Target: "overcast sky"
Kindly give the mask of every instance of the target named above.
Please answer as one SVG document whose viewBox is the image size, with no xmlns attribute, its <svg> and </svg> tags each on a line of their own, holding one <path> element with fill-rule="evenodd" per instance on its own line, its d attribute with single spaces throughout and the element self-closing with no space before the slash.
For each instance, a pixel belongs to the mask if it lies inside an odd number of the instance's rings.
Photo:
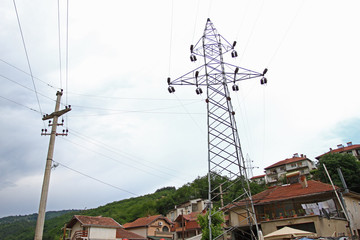
<svg viewBox="0 0 360 240">
<path fill-rule="evenodd" d="M 165 186 L 181 186 L 207 173 L 207 133 L 205 96 L 196 95 L 194 86 L 176 86 L 175 94 L 168 94 L 166 79 L 170 76 L 173 80 L 202 64 L 189 62 L 189 46 L 196 43 L 202 35 L 207 17 L 211 19 L 220 34 L 230 42 L 237 41 L 238 58 L 228 60 L 233 64 L 259 72 L 268 67 L 268 86 L 262 86 L 258 78 L 239 83 L 240 91 L 231 93 L 244 156 L 251 161 L 254 175 L 262 174 L 265 167 L 290 157 L 295 153 L 305 154 L 312 160 L 339 144 L 360 143 L 360 113 L 356 106 L 360 105 L 359 57 L 360 53 L 359 15 L 360 1 L 258 0 L 211 0 L 136 0 L 132 1 L 106 0 L 71 0 L 67 9 L 66 0 L 57 1 L 53 0 L 15 1 L 33 78 L 32 80 L 13 1 L 5 0 L 0 2 L 0 133 L 0 217 L 12 215 L 37 213 L 49 141 L 49 136 L 40 136 L 41 130 L 48 123 L 41 120 L 42 114 L 54 112 L 56 92 L 63 87 L 62 106 L 72 104 L 72 111 L 64 116 L 64 127 L 59 127 L 58 132 L 68 128 L 68 137 L 57 136 L 54 158 L 60 165 L 52 171 L 47 210 L 78 209 L 93 208 L 110 202 L 151 193 Z M 66 62 L 66 39 L 68 39 L 68 62 Z M 68 9 L 69 23 L 65 23 Z"/>
</svg>

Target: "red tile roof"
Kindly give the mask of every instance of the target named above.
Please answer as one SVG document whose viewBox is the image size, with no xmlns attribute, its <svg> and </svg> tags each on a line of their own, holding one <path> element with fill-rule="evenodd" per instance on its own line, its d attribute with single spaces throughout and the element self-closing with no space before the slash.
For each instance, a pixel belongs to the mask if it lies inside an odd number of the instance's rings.
<svg viewBox="0 0 360 240">
<path fill-rule="evenodd" d="M 131 240 L 146 240 L 147 238 L 132 232 L 126 230 L 122 228 L 120 228 L 116 230 L 116 236 L 117 240 L 119 238 Z"/>
<path fill-rule="evenodd" d="M 182 217 L 187 221 L 197 221 L 197 216 L 200 214 L 204 214 L 201 212 L 192 212 L 192 213 L 185 215 L 179 215 L 175 220 L 175 222 L 180 222 L 182 221 Z"/>
<path fill-rule="evenodd" d="M 185 222 L 185 230 L 198 229 L 200 229 L 201 228 L 197 221 L 197 218 L 199 214 L 204 214 L 206 213 L 198 212 L 192 212 L 192 213 L 185 215 L 180 215 L 175 219 L 176 225 L 175 223 L 176 231 L 175 229 L 173 230 L 177 232 L 182 231 L 182 227 L 180 227 L 180 223 L 182 222 L 182 218 L 184 218 Z"/>
<path fill-rule="evenodd" d="M 123 226 L 125 229 L 138 227 L 142 227 L 150 225 L 150 224 L 158 219 L 162 219 L 169 223 L 170 224 L 172 224 L 172 222 L 167 218 L 161 215 L 153 215 L 155 216 L 151 216 L 139 218 L 132 222 L 124 224 Z"/>
<path fill-rule="evenodd" d="M 291 163 L 296 162 L 303 160 L 307 160 L 309 158 L 305 157 L 292 157 L 294 158 L 290 158 L 280 161 L 265 168 L 265 170 L 268 169 L 279 166 L 284 165 Z"/>
<path fill-rule="evenodd" d="M 308 180 L 307 183 L 308 187 L 304 188 L 302 187 L 301 183 L 296 183 L 283 186 L 275 186 L 271 187 L 264 191 L 252 196 L 254 205 L 259 205 L 268 204 L 274 202 L 279 202 L 291 199 L 308 197 L 313 196 L 318 196 L 322 194 L 332 192 L 333 190 L 332 185 L 328 184 L 317 181 L 312 180 Z M 245 199 L 235 203 L 227 206 L 224 208 L 227 209 L 245 205 Z"/>
<path fill-rule="evenodd" d="M 81 223 L 82 226 L 100 226 L 110 228 L 119 228 L 122 226 L 113 219 L 108 217 L 96 216 L 95 218 L 94 216 L 74 215 L 73 217 L 67 225 L 67 227 L 71 228 L 77 221 Z"/>
<path fill-rule="evenodd" d="M 261 178 L 265 177 L 265 174 L 262 175 L 254 176 L 251 178 L 251 180 L 259 178 Z"/>
<path fill-rule="evenodd" d="M 330 153 L 339 153 L 344 152 L 355 149 L 360 149 L 360 144 L 354 144 L 354 145 L 343 147 L 341 147 L 336 149 L 332 149 L 332 150 L 325 153 L 316 157 L 317 160 L 318 158 L 318 160 L 324 155 Z"/>
<path fill-rule="evenodd" d="M 290 199 L 309 196 L 316 195 L 324 193 L 333 191 L 332 185 L 312 180 L 307 180 L 308 187 L 304 188 L 302 187 L 301 183 L 296 183 L 288 185 L 282 186 L 278 186 L 272 187 L 268 189 L 253 196 L 253 200 L 255 205 L 277 201 L 281 201 Z"/>
</svg>

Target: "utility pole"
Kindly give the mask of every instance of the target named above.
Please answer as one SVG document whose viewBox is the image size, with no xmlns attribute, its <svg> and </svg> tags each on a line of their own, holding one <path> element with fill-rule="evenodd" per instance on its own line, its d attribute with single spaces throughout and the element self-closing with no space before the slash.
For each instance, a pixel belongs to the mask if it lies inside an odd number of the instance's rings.
<svg viewBox="0 0 360 240">
<path fill-rule="evenodd" d="M 39 207 L 39 212 L 38 214 L 34 240 L 42 240 L 44 224 L 45 220 L 46 206 L 49 186 L 51 169 L 53 160 L 53 155 L 55 143 L 55 137 L 59 135 L 66 136 L 68 131 L 67 130 L 62 133 L 56 133 L 57 127 L 58 125 L 62 125 L 64 123 L 58 124 L 58 118 L 62 115 L 72 110 L 70 106 L 66 106 L 65 109 L 59 111 L 60 106 L 60 102 L 62 94 L 62 90 L 56 93 L 57 98 L 55 107 L 55 111 L 49 115 L 47 114 L 43 116 L 42 120 L 45 120 L 53 119 L 53 123 L 51 125 L 51 120 L 49 122 L 49 126 L 52 126 L 51 133 L 47 133 L 47 129 L 42 129 L 41 135 L 50 135 L 50 139 L 46 163 L 44 176 L 42 188 L 41 197 Z"/>
</svg>

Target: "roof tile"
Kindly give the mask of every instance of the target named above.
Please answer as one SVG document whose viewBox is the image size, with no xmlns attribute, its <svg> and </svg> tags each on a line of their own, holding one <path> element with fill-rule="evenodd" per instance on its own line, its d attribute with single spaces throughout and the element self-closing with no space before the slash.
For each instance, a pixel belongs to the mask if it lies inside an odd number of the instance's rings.
<svg viewBox="0 0 360 240">
<path fill-rule="evenodd" d="M 295 198 L 308 196 L 309 195 L 319 194 L 334 191 L 331 185 L 317 181 L 311 180 L 307 180 L 308 187 L 304 188 L 302 187 L 301 183 L 296 183 L 288 185 L 282 186 L 278 186 L 272 187 L 268 189 L 253 196 L 253 200 L 256 205 L 269 202 L 278 201 Z"/>
<path fill-rule="evenodd" d="M 68 224 L 69 227 L 71 227 L 76 223 L 74 222 L 78 221 L 84 226 L 99 226 L 115 228 L 119 228 L 122 226 L 113 219 L 108 217 L 96 216 L 90 216 L 78 215 L 74 215 L 72 219 Z"/>
<path fill-rule="evenodd" d="M 131 240 L 146 240 L 147 238 L 132 232 L 126 230 L 122 228 L 120 228 L 116 230 L 116 238 L 119 238 Z"/>
<path fill-rule="evenodd" d="M 290 158 L 277 162 L 276 163 L 269 166 L 265 168 L 265 170 L 268 169 L 279 166 L 288 164 L 293 162 L 297 162 L 302 160 L 306 160 L 309 158 L 305 157 L 292 157 L 294 158 Z"/>
<path fill-rule="evenodd" d="M 139 218 L 134 221 L 129 223 L 126 223 L 122 226 L 126 229 L 129 228 L 140 227 L 147 226 L 159 218 L 163 219 L 169 223 L 170 225 L 171 223 L 171 221 L 167 218 L 161 215 L 153 215 L 155 216 L 150 216 Z"/>
</svg>

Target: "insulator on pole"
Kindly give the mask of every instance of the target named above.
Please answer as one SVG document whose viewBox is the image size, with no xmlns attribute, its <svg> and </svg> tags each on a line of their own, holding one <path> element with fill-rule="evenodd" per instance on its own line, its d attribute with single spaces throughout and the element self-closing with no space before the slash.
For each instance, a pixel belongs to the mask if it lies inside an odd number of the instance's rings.
<svg viewBox="0 0 360 240">
<path fill-rule="evenodd" d="M 268 70 L 269 69 L 265 68 L 262 75 L 264 76 L 267 72 Z"/>
<path fill-rule="evenodd" d="M 195 55 L 193 53 L 190 57 L 190 60 L 193 62 L 195 62 L 197 59 Z"/>
<path fill-rule="evenodd" d="M 234 58 L 238 56 L 237 52 L 234 50 L 233 50 L 231 54 L 232 57 Z"/>
<path fill-rule="evenodd" d="M 175 88 L 173 86 L 169 86 L 168 89 L 169 93 L 174 93 L 175 92 Z"/>
<path fill-rule="evenodd" d="M 203 93 L 202 89 L 201 89 L 199 86 L 196 90 L 197 95 L 199 95 Z"/>
</svg>

